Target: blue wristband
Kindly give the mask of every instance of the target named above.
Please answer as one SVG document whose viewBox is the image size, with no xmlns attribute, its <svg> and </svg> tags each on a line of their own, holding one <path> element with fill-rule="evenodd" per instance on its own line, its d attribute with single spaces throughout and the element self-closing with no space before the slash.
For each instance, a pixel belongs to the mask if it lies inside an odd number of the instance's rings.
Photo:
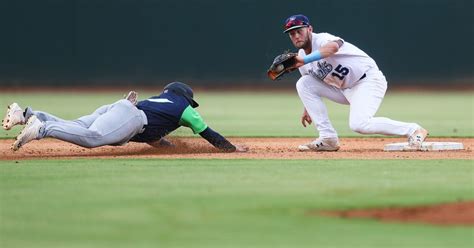
<svg viewBox="0 0 474 248">
<path fill-rule="evenodd" d="M 317 51 L 311 53 L 308 55 L 307 55 L 303 58 L 304 64 L 306 64 L 322 59 L 322 58 L 321 54 L 319 50 L 315 50 Z"/>
</svg>

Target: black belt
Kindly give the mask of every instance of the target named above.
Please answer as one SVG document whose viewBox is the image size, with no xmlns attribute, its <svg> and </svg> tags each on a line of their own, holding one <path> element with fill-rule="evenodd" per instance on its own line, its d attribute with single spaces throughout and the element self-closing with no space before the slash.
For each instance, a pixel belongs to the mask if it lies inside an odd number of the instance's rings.
<svg viewBox="0 0 474 248">
<path fill-rule="evenodd" d="M 366 76 L 365 72 L 359 80 L 361 80 L 365 78 Z"/>
</svg>

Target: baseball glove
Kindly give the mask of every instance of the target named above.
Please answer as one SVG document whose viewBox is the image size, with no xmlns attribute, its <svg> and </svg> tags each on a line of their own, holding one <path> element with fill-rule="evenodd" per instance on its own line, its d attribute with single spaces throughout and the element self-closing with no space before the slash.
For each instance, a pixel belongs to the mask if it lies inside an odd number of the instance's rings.
<svg viewBox="0 0 474 248">
<path fill-rule="evenodd" d="M 268 70 L 267 73 L 268 77 L 273 80 L 277 80 L 285 74 L 290 72 L 294 70 L 296 68 L 292 68 L 295 64 L 295 57 L 299 54 L 295 53 L 286 52 L 277 56 L 276 56 L 272 64 Z"/>
</svg>

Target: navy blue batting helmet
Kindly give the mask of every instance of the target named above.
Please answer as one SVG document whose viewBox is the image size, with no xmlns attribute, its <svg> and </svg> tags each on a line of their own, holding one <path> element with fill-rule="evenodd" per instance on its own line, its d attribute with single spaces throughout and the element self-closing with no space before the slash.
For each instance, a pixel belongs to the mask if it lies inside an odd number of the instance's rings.
<svg viewBox="0 0 474 248">
<path fill-rule="evenodd" d="M 284 33 L 286 33 L 292 30 L 304 27 L 307 27 L 311 25 L 308 18 L 305 15 L 299 14 L 295 15 L 293 15 L 289 17 L 285 20 L 284 27 Z"/>
<path fill-rule="evenodd" d="M 170 91 L 178 95 L 185 97 L 192 107 L 195 108 L 199 106 L 199 105 L 193 98 L 194 95 L 192 90 L 191 87 L 184 83 L 180 82 L 172 82 L 165 86 L 164 91 Z"/>
</svg>

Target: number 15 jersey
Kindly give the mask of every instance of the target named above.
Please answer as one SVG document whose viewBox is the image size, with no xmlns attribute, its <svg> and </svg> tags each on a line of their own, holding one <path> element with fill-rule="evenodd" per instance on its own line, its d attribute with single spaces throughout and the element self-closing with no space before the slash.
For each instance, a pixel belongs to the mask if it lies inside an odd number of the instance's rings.
<svg viewBox="0 0 474 248">
<path fill-rule="evenodd" d="M 312 53 L 321 47 L 332 41 L 336 41 L 341 40 L 344 44 L 339 48 L 338 52 L 329 57 L 304 65 L 299 68 L 301 75 L 310 75 L 313 77 L 338 88 L 349 88 L 357 84 L 360 79 L 363 78 L 365 74 L 369 69 L 374 68 L 378 69 L 377 63 L 362 50 L 338 37 L 327 33 L 312 33 Z M 306 55 L 304 50 L 300 49 L 298 53 L 301 57 Z"/>
</svg>

